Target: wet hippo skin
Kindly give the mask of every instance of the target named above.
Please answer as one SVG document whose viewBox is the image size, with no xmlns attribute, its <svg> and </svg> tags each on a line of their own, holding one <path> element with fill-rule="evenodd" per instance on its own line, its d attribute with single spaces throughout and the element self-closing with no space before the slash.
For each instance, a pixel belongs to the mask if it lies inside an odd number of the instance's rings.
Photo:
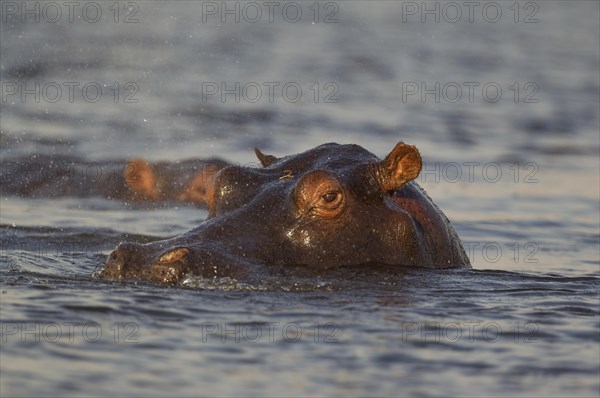
<svg viewBox="0 0 600 398">
<path fill-rule="evenodd" d="M 144 280 L 171 284 L 179 282 L 186 276 L 247 278 L 250 274 L 274 267 L 299 266 L 324 269 L 374 264 L 399 267 L 453 268 L 470 267 L 470 262 L 456 233 L 446 217 L 414 180 L 419 174 L 423 163 L 416 147 L 399 142 L 383 160 L 358 145 L 325 144 L 299 154 L 278 158 L 255 151 L 263 167 L 254 168 L 228 166 L 215 173 L 206 184 L 204 193 L 209 213 L 208 218 L 195 229 L 174 238 L 145 244 L 122 242 L 108 257 L 104 265 L 95 273 L 96 277 L 109 280 Z"/>
</svg>

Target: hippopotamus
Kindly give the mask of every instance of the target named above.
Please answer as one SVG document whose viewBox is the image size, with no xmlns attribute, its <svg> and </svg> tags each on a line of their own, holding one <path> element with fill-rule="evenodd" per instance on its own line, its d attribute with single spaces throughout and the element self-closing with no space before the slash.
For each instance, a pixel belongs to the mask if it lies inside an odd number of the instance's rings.
<svg viewBox="0 0 600 398">
<path fill-rule="evenodd" d="M 94 275 L 104 280 L 142 280 L 170 284 L 180 283 L 188 276 L 211 278 L 231 277 L 243 280 L 254 272 L 268 272 L 269 267 L 305 267 L 317 271 L 343 267 L 381 265 L 388 267 L 464 268 L 471 266 L 460 240 L 448 219 L 414 180 L 421 172 L 422 162 L 418 149 L 400 141 L 383 160 L 360 146 L 328 143 L 298 154 L 278 158 L 254 149 L 262 167 L 226 166 L 211 176 L 205 187 L 205 197 L 208 208 L 208 218 L 191 231 L 172 238 L 149 243 L 121 242 Z"/>
<path fill-rule="evenodd" d="M 206 203 L 205 192 L 206 184 L 212 175 L 228 164 L 216 158 L 206 160 L 192 159 L 174 162 L 161 162 L 151 163 L 139 158 L 130 159 L 125 161 L 117 160 L 86 162 L 77 157 L 37 154 L 25 159 L 16 159 L 12 161 L 4 161 L 0 170 L 0 182 L 2 186 L 2 193 L 34 198 L 53 197 L 102 197 L 142 205 L 156 205 L 161 203 L 176 202 L 188 203 L 203 208 Z"/>
</svg>

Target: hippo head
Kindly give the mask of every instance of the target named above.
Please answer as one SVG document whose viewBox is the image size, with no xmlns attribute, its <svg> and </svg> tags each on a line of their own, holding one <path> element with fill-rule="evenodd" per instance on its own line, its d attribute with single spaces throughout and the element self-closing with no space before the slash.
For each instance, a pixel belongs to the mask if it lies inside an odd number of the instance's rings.
<svg viewBox="0 0 600 398">
<path fill-rule="evenodd" d="M 280 266 L 304 266 L 320 269 L 374 263 L 398 266 L 451 267 L 470 266 L 459 239 L 447 219 L 417 184 L 410 181 L 417 177 L 421 169 L 421 158 L 416 148 L 401 142 L 382 160 L 358 145 L 325 144 L 300 154 L 278 158 L 255 151 L 263 167 L 255 168 L 228 166 L 213 175 L 206 188 L 206 199 L 209 211 L 208 218 L 196 228 L 175 238 L 144 244 L 122 242 L 109 256 L 103 267 L 96 275 L 104 279 L 140 279 L 174 284 L 187 275 L 243 278 L 259 267 Z"/>
</svg>

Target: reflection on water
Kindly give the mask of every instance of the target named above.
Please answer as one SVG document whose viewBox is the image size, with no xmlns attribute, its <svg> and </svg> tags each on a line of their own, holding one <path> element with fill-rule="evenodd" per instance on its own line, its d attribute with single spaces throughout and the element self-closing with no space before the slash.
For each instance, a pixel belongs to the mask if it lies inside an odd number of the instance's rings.
<svg viewBox="0 0 600 398">
<path fill-rule="evenodd" d="M 206 216 L 205 210 L 188 207 L 131 208 L 120 202 L 97 198 L 25 199 L 4 195 L 0 198 L 1 354 L 0 390 L 3 396 L 160 395 L 423 395 L 427 396 L 500 395 L 548 395 L 587 396 L 599 394 L 599 222 L 599 5 L 594 2 L 520 2 L 516 8 L 502 1 L 502 17 L 492 24 L 476 12 L 474 22 L 420 21 L 419 2 L 342 2 L 318 3 L 320 13 L 315 24 L 314 3 L 300 3 L 304 15 L 296 24 L 276 16 L 274 22 L 220 22 L 220 1 L 213 16 L 206 2 L 155 2 L 132 2 L 115 15 L 110 3 L 99 3 L 104 17 L 94 24 L 84 19 L 35 22 L 3 8 L 0 47 L 2 179 L 11 178 L 9 166 L 37 154 L 77 157 L 89 162 L 142 157 L 152 160 L 219 157 L 240 165 L 254 162 L 253 145 L 277 156 L 299 152 L 324 142 L 356 143 L 384 156 L 399 139 L 418 146 L 426 163 L 419 182 L 450 218 L 466 246 L 475 269 L 450 271 L 369 269 L 336 270 L 314 276 L 297 270 L 249 286 L 234 280 L 189 279 L 184 287 L 170 288 L 142 283 L 105 283 L 89 277 L 120 240 L 151 241 L 188 231 Z M 303 92 L 297 101 L 283 86 Z M 333 11 L 338 22 L 322 21 Z M 139 22 L 123 23 L 132 12 Z"/>
</svg>

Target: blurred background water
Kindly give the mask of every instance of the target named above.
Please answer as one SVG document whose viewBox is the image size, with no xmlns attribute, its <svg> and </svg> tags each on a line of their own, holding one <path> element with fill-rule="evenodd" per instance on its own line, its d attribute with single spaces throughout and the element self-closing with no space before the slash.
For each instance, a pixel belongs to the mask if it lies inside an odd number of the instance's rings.
<svg viewBox="0 0 600 398">
<path fill-rule="evenodd" d="M 188 207 L 132 210 L 115 201 L 93 198 L 33 199 L 2 195 L 0 207 L 1 314 L 0 391 L 2 396 L 388 395 L 393 396 L 597 396 L 600 392 L 599 298 L 600 40 L 598 1 L 462 2 L 403 2 L 381 1 L 289 2 L 111 1 L 63 2 L 1 2 L 0 54 L 1 112 L 0 138 L 3 178 L 10 178 L 11 166 L 40 154 L 78 156 L 90 162 L 135 157 L 173 161 L 217 156 L 232 163 L 254 163 L 253 146 L 278 156 L 299 152 L 325 142 L 356 143 L 383 157 L 400 140 L 418 146 L 426 164 L 419 181 L 454 224 L 469 253 L 474 269 L 465 271 L 354 270 L 268 281 L 258 287 L 227 281 L 170 288 L 138 283 L 104 283 L 89 276 L 123 237 L 140 241 L 169 237 L 189 230 L 206 216 L 205 210 Z"/>
</svg>

